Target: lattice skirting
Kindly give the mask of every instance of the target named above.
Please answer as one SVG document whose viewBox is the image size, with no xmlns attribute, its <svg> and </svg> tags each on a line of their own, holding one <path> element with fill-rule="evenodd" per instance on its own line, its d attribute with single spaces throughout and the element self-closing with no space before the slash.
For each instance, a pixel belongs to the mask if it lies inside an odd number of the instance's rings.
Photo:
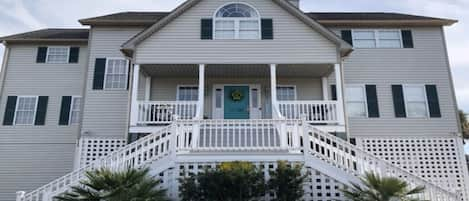
<svg viewBox="0 0 469 201">
<path fill-rule="evenodd" d="M 122 138 L 97 137 L 96 137 L 82 137 L 79 142 L 78 151 L 78 159 L 77 164 L 79 164 L 79 167 L 83 167 L 100 158 L 109 154 L 121 148 L 127 144 L 126 140 Z"/>
<path fill-rule="evenodd" d="M 385 160 L 446 189 L 452 190 L 456 189 L 460 191 L 465 200 L 469 200 L 467 189 L 468 187 L 468 175 L 465 157 L 461 138 L 457 137 L 390 137 L 370 138 L 356 138 L 357 146 L 370 153 Z"/>
</svg>

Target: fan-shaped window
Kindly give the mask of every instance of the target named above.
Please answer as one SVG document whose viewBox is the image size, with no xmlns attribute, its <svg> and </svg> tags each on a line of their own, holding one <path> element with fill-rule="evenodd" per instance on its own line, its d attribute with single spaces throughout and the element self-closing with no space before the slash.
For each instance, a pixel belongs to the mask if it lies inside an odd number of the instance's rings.
<svg viewBox="0 0 469 201">
<path fill-rule="evenodd" d="M 232 3 L 224 6 L 217 11 L 214 18 L 214 33 L 215 39 L 260 39 L 260 17 L 257 11 L 252 7 L 246 4 L 242 3 Z"/>
</svg>

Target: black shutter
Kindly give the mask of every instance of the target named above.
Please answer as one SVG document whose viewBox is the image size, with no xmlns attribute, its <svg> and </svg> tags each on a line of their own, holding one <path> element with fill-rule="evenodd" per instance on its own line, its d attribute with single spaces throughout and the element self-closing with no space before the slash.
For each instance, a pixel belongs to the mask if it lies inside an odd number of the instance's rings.
<svg viewBox="0 0 469 201">
<path fill-rule="evenodd" d="M 376 118 L 380 117 L 379 112 L 379 108 L 377 94 L 376 85 L 367 85 L 365 86 L 366 90 L 367 102 L 368 113 L 368 117 L 372 118 Z"/>
<path fill-rule="evenodd" d="M 401 33 L 402 34 L 403 46 L 405 48 L 414 48 L 414 46 L 412 32 L 411 30 L 402 30 Z"/>
<path fill-rule="evenodd" d="M 95 62 L 95 67 L 93 83 L 93 89 L 96 90 L 102 90 L 104 85 L 105 69 L 106 63 L 106 59 L 104 58 L 97 58 Z"/>
<path fill-rule="evenodd" d="M 272 40 L 274 39 L 273 30 L 273 20 L 271 19 L 261 19 L 262 40 Z"/>
<path fill-rule="evenodd" d="M 350 30 L 343 30 L 342 29 L 341 34 L 342 39 L 348 43 L 353 46 L 353 44 L 352 31 Z"/>
<path fill-rule="evenodd" d="M 331 99 L 335 101 L 337 100 L 337 92 L 336 85 L 331 85 Z"/>
<path fill-rule="evenodd" d="M 394 105 L 395 117 L 401 118 L 405 118 L 406 116 L 406 111 L 402 85 L 392 85 L 393 103 Z"/>
<path fill-rule="evenodd" d="M 3 125 L 13 125 L 15 112 L 16 108 L 17 98 L 17 96 L 8 96 L 5 112 L 4 114 Z"/>
<path fill-rule="evenodd" d="M 71 96 L 63 96 L 62 98 L 60 114 L 59 121 L 59 125 L 69 125 L 70 110 L 71 106 L 72 98 Z"/>
<path fill-rule="evenodd" d="M 211 19 L 201 19 L 201 39 L 204 40 L 212 40 L 213 38 L 213 20 Z"/>
<path fill-rule="evenodd" d="M 430 116 L 430 117 L 435 118 L 440 118 L 441 116 L 440 106 L 438 96 L 436 85 L 427 85 L 425 86 L 426 90 L 427 98 Z"/>
<path fill-rule="evenodd" d="M 80 49 L 79 47 L 72 47 L 70 48 L 69 57 L 69 63 L 78 63 L 79 59 L 79 55 Z"/>
<path fill-rule="evenodd" d="M 48 96 L 39 96 L 38 99 L 37 111 L 36 112 L 35 125 L 45 125 L 45 122 L 47 110 L 48 100 Z"/>
<path fill-rule="evenodd" d="M 47 54 L 48 48 L 46 47 L 39 47 L 37 53 L 37 57 L 36 62 L 39 63 L 45 63 L 46 61 Z"/>
</svg>

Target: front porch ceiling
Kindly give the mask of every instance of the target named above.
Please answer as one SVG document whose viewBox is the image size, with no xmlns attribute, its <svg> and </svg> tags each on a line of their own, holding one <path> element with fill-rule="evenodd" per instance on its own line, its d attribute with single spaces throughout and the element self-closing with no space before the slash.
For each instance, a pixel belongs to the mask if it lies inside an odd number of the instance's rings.
<svg viewBox="0 0 469 201">
<path fill-rule="evenodd" d="M 270 77 L 270 65 L 250 64 L 209 64 L 211 65 L 206 65 L 205 76 L 209 78 L 249 78 Z M 321 64 L 283 64 L 277 66 L 277 77 L 294 78 L 318 78 L 329 75 L 329 74 L 333 69 L 333 65 Z M 153 77 L 187 77 L 194 78 L 198 77 L 198 65 L 180 64 L 156 64 L 152 65 L 142 65 L 142 70 L 147 74 Z"/>
</svg>

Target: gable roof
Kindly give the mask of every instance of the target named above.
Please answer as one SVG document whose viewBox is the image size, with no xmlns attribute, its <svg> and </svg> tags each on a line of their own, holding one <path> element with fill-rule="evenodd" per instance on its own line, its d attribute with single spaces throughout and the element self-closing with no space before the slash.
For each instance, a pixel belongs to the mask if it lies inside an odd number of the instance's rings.
<svg viewBox="0 0 469 201">
<path fill-rule="evenodd" d="M 87 42 L 89 35 L 89 29 L 44 29 L 40 30 L 29 32 L 12 35 L 3 37 L 0 38 L 0 41 L 4 42 L 53 42 L 73 42 L 71 41 L 80 42 Z"/>
<path fill-rule="evenodd" d="M 131 56 L 136 46 L 150 36 L 164 27 L 173 20 L 192 7 L 202 0 L 188 0 L 178 7 L 173 11 L 159 21 L 154 24 L 141 32 L 132 38 L 122 45 L 122 50 L 127 56 Z M 328 29 L 324 27 L 311 18 L 306 15 L 301 11 L 288 2 L 284 0 L 271 0 L 278 4 L 282 8 L 306 24 L 332 42 L 337 45 L 340 50 L 342 55 L 346 55 L 350 53 L 353 49 L 353 47 Z"/>
<path fill-rule="evenodd" d="M 440 26 L 447 25 L 451 25 L 457 22 L 457 20 L 414 15 L 399 13 L 373 12 L 306 12 L 305 14 L 319 23 L 325 25 L 337 26 L 338 25 L 348 25 L 357 23 L 366 24 L 370 24 L 371 22 L 390 23 L 392 22 L 396 25 L 405 25 L 411 23 L 415 25 L 429 25 L 431 24 Z M 83 25 L 102 25 L 125 26 L 150 26 L 170 14 L 170 12 L 121 12 L 107 15 L 79 20 Z M 343 23 L 347 21 L 347 24 Z"/>
</svg>

